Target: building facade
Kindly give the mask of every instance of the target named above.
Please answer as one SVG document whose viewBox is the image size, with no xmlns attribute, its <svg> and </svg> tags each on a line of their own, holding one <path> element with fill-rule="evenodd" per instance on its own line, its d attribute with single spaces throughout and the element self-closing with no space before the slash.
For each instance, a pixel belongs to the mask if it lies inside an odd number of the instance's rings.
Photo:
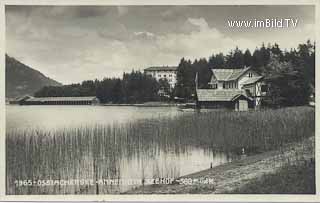
<svg viewBox="0 0 320 203">
<path fill-rule="evenodd" d="M 169 84 L 171 89 L 173 89 L 175 86 L 177 82 L 177 67 L 171 66 L 161 66 L 157 67 L 151 67 L 144 69 L 144 72 L 148 75 L 152 76 L 154 78 L 158 81 L 161 79 L 165 79 L 167 80 Z"/>
<path fill-rule="evenodd" d="M 242 69 L 212 69 L 212 77 L 209 83 L 211 89 L 197 89 L 197 104 L 201 109 L 201 107 L 220 108 L 231 108 L 240 111 L 244 111 L 250 108 L 259 108 L 261 104 L 261 98 L 266 95 L 266 87 L 263 81 L 263 77 L 249 67 L 246 67 Z"/>
</svg>

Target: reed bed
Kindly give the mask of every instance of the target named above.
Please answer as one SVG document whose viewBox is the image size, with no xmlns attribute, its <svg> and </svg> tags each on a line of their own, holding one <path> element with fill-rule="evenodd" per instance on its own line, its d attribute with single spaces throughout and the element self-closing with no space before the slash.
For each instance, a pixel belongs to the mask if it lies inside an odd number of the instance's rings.
<svg viewBox="0 0 320 203">
<path fill-rule="evenodd" d="M 142 161 L 148 157 L 156 157 L 160 152 L 177 153 L 187 153 L 189 147 L 197 147 L 207 149 L 213 152 L 220 151 L 238 153 L 242 148 L 249 152 L 261 152 L 280 148 L 287 143 L 299 141 L 310 136 L 314 136 L 315 130 L 315 121 L 314 108 L 308 107 L 295 107 L 282 109 L 248 112 L 236 112 L 222 111 L 190 114 L 169 118 L 156 118 L 139 120 L 122 124 L 85 126 L 80 126 L 76 128 L 70 128 L 51 130 L 32 129 L 24 130 L 12 130 L 6 133 L 6 152 L 7 194 L 96 194 L 119 193 L 121 189 L 116 186 L 102 187 L 97 184 L 81 186 L 48 186 L 44 187 L 34 186 L 16 187 L 15 180 L 39 180 L 56 179 L 61 180 L 78 179 L 91 179 L 95 180 L 111 178 L 116 179 L 121 179 L 121 165 L 120 161 L 124 158 L 141 160 L 142 164 L 141 170 L 145 170 Z M 160 174 L 153 174 L 157 176 L 176 176 L 178 168 L 170 168 Z M 155 167 L 152 172 L 160 173 L 159 168 Z"/>
</svg>

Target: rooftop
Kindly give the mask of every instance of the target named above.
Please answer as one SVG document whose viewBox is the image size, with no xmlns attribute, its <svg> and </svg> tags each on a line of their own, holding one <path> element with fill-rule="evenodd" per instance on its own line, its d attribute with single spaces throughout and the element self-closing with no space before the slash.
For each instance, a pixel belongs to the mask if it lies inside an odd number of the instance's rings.
<svg viewBox="0 0 320 203">
<path fill-rule="evenodd" d="M 15 98 L 15 99 L 12 100 L 16 101 L 20 101 L 25 100 L 30 98 L 34 98 L 32 96 L 28 95 L 23 95 L 25 96 L 20 96 Z"/>
<path fill-rule="evenodd" d="M 143 70 L 147 71 L 176 71 L 178 67 L 176 66 L 153 66 L 155 67 L 150 67 Z"/>
<path fill-rule="evenodd" d="M 246 68 L 236 69 L 212 69 L 213 74 L 214 74 L 217 79 L 217 80 L 224 81 L 229 81 L 238 79 L 240 76 L 250 69 L 250 67 L 244 67 Z"/>
<path fill-rule="evenodd" d="M 247 85 L 255 83 L 264 77 L 262 76 L 258 76 L 250 78 L 244 82 L 243 81 L 243 85 Z"/>
<path fill-rule="evenodd" d="M 217 89 L 197 89 L 197 93 L 198 101 L 233 101 L 233 99 L 238 97 L 238 96 L 242 95 L 250 99 L 246 94 L 244 90 L 232 89 L 221 89 L 223 90 Z"/>
<path fill-rule="evenodd" d="M 92 100 L 97 98 L 94 96 L 87 96 L 85 97 L 34 97 L 27 100 L 28 101 L 36 101 L 40 102 L 47 101 L 87 101 Z"/>
</svg>

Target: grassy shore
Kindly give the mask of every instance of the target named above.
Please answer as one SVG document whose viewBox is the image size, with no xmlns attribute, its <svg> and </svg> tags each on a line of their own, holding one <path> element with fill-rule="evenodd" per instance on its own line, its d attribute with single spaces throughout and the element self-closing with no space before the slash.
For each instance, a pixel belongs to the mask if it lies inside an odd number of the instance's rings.
<svg viewBox="0 0 320 203">
<path fill-rule="evenodd" d="M 315 163 L 311 161 L 307 161 L 303 164 L 295 165 L 289 165 L 285 166 L 275 173 L 264 175 L 239 188 L 229 193 L 238 194 L 315 194 Z"/>
<path fill-rule="evenodd" d="M 202 113 L 194 113 L 176 117 L 145 119 L 122 124 L 86 126 L 80 126 L 76 128 L 54 129 L 50 131 L 36 128 L 32 129 L 8 131 L 6 135 L 6 158 L 7 180 L 7 193 L 12 194 L 73 194 L 77 193 L 88 194 L 117 193 L 118 191 L 100 188 L 98 186 L 68 189 L 59 187 L 54 188 L 40 187 L 36 188 L 28 187 L 17 188 L 14 184 L 14 180 L 41 179 L 51 178 L 56 179 L 99 179 L 120 177 L 121 173 L 119 161 L 124 157 L 128 158 L 145 156 L 156 157 L 160 149 L 165 152 L 188 153 L 188 147 L 196 147 L 211 150 L 213 154 L 217 151 L 239 153 L 244 149 L 249 154 L 281 149 L 288 143 L 298 142 L 314 135 L 315 122 L 314 108 L 308 107 L 296 107 L 283 109 L 247 112 L 222 111 Z"/>
<path fill-rule="evenodd" d="M 299 142 L 287 144 L 280 150 L 274 150 L 250 156 L 245 157 L 239 160 L 212 168 L 177 178 L 175 182 L 180 184 L 173 184 L 167 185 L 162 184 L 142 186 L 126 192 L 125 194 L 315 194 L 315 170 L 314 159 L 315 155 L 314 146 L 315 137 L 311 137 Z M 213 180 L 213 184 L 181 184 L 182 179 L 186 180 L 205 179 L 209 179 Z"/>
</svg>

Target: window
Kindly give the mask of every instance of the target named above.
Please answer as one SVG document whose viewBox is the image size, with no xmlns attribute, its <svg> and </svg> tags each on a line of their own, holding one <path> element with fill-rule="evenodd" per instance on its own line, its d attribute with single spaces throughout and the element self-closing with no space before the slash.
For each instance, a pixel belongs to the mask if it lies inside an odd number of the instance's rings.
<svg viewBox="0 0 320 203">
<path fill-rule="evenodd" d="M 252 72 L 249 72 L 248 76 L 251 78 L 252 76 Z"/>
<path fill-rule="evenodd" d="M 215 82 L 213 85 L 212 83 L 212 88 L 215 89 L 217 89 L 217 85 L 218 86 Z"/>
<path fill-rule="evenodd" d="M 166 77 L 166 74 L 164 74 L 164 77 Z"/>
<path fill-rule="evenodd" d="M 172 74 L 169 74 L 169 77 L 172 77 Z"/>
<path fill-rule="evenodd" d="M 246 94 L 251 97 L 253 96 L 250 90 L 251 89 L 245 89 Z"/>
<path fill-rule="evenodd" d="M 261 92 L 267 92 L 267 85 L 261 85 Z"/>
<path fill-rule="evenodd" d="M 227 88 L 226 87 L 225 83 L 223 83 L 223 89 Z"/>
</svg>

